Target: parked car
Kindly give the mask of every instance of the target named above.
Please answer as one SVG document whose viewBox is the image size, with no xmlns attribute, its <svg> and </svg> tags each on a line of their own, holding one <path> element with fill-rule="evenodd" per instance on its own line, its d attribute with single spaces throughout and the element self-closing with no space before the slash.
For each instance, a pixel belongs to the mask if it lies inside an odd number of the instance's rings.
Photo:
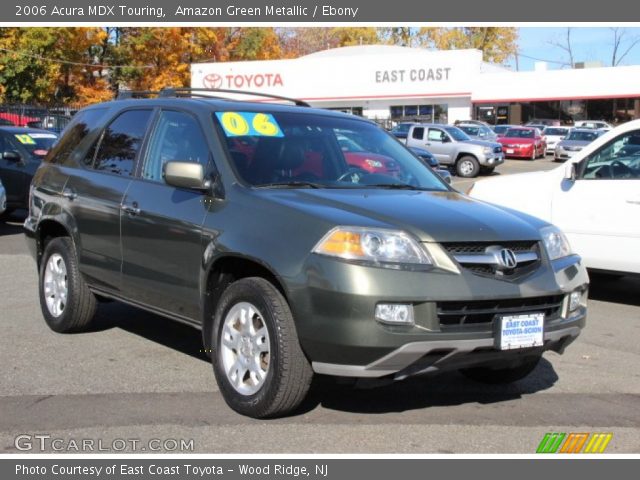
<svg viewBox="0 0 640 480">
<path fill-rule="evenodd" d="M 474 139 L 491 141 L 495 141 L 497 138 L 497 134 L 487 126 L 482 125 L 478 125 L 466 123 L 460 123 L 456 125 L 456 126 L 466 133 L 470 138 Z"/>
<path fill-rule="evenodd" d="M 9 120 L 4 118 L 0 118 L 0 126 L 15 126 L 14 123 Z"/>
<path fill-rule="evenodd" d="M 49 131 L 18 127 L 0 127 L 0 179 L 6 188 L 7 206 L 7 211 L 12 211 L 18 208 L 26 208 L 28 204 L 29 185 L 34 174 L 49 149 L 58 137 Z"/>
<path fill-rule="evenodd" d="M 6 112 L 0 112 L 0 121 L 10 122 L 8 126 L 14 125 L 13 126 L 25 127 L 31 122 L 37 121 L 38 119 L 34 117 L 23 115 L 18 113 Z"/>
<path fill-rule="evenodd" d="M 563 126 L 559 127 L 555 126 L 547 126 L 542 130 L 542 134 L 545 138 L 547 146 L 547 153 L 554 153 L 557 144 L 561 141 L 568 135 L 572 128 Z"/>
<path fill-rule="evenodd" d="M 63 115 L 47 115 L 35 121 L 30 122 L 26 125 L 32 128 L 39 128 L 48 130 L 53 132 L 58 133 L 62 132 L 63 130 L 70 121 L 71 117 Z"/>
<path fill-rule="evenodd" d="M 604 131 L 580 128 L 573 128 L 566 137 L 557 144 L 554 153 L 554 161 L 564 161 L 570 158 L 604 133 Z"/>
<path fill-rule="evenodd" d="M 517 127 L 517 125 L 496 125 L 492 127 L 492 128 L 497 137 L 504 136 L 504 135 L 508 129 Z"/>
<path fill-rule="evenodd" d="M 450 172 L 446 169 L 441 167 L 437 159 L 429 152 L 427 150 L 415 147 L 408 147 L 422 162 L 428 166 L 444 180 L 449 184 L 451 184 L 452 180 Z"/>
<path fill-rule="evenodd" d="M 6 208 L 6 191 L 3 185 L 1 179 L 0 181 L 0 215 L 1 215 L 5 212 Z"/>
<path fill-rule="evenodd" d="M 614 128 L 613 125 L 603 121 L 583 120 L 574 122 L 574 126 L 577 128 L 585 128 L 597 130 L 608 131 Z"/>
<path fill-rule="evenodd" d="M 571 245 L 582 257 L 586 266 L 595 271 L 613 272 L 617 274 L 640 274 L 640 256 L 637 251 L 640 231 L 640 119 L 622 125 L 598 138 L 578 152 L 564 165 L 550 171 L 514 175 L 477 182 L 470 192 L 472 197 L 522 211 L 558 225 L 567 236 Z"/>
<path fill-rule="evenodd" d="M 414 122 L 403 122 L 399 123 L 390 130 L 390 133 L 396 137 L 402 140 L 406 140 L 409 130 L 411 126 L 417 124 Z"/>
<path fill-rule="evenodd" d="M 426 149 L 435 156 L 441 165 L 454 167 L 458 175 L 464 177 L 476 177 L 482 171 L 489 173 L 497 166 L 504 162 L 504 158 L 501 145 L 495 142 L 473 140 L 461 130 L 454 126 L 435 124 L 419 124 L 411 127 L 407 139 L 407 146 Z"/>
<path fill-rule="evenodd" d="M 361 169 L 370 173 L 374 173 L 394 175 L 399 172 L 398 164 L 390 157 L 369 151 L 352 138 L 348 137 L 348 133 L 339 132 L 336 137 L 346 161 L 351 167 Z M 318 153 L 307 152 L 307 161 L 309 162 L 314 156 L 318 157 Z M 321 175 L 321 169 L 316 168 L 315 175 Z M 317 160 L 321 164 L 321 160 L 320 156 Z"/>
<path fill-rule="evenodd" d="M 562 122 L 558 119 L 540 119 L 534 118 L 525 123 L 524 126 L 537 128 L 541 127 L 550 126 L 560 126 Z"/>
<path fill-rule="evenodd" d="M 502 145 L 505 156 L 509 157 L 526 158 L 533 160 L 539 157 L 544 157 L 546 154 L 547 146 L 544 138 L 541 133 L 537 128 L 527 127 L 515 127 L 507 130 L 503 136 L 498 138 L 498 142 Z"/>
<path fill-rule="evenodd" d="M 389 381 L 420 373 L 458 370 L 479 381 L 510 384 L 532 372 L 547 349 L 561 353 L 579 334 L 586 321 L 587 273 L 556 227 L 535 218 L 473 200 L 451 189 L 397 140 L 372 122 L 345 114 L 299 106 L 222 99 L 188 98 L 189 89 L 162 91 L 157 98 L 122 100 L 92 106 L 78 112 L 33 179 L 29 215 L 24 225 L 28 246 L 38 265 L 40 304 L 45 321 L 56 333 L 90 329 L 98 297 L 116 299 L 202 329 L 204 351 L 210 352 L 219 390 L 231 409 L 261 419 L 294 412 L 306 396 L 314 373 Z M 399 175 L 374 174 L 350 166 L 339 146 L 337 132 L 366 140 L 369 149 L 398 163 Z M 256 147 L 250 158 L 232 150 L 238 137 L 253 137 Z M 311 177 L 308 152 L 319 159 L 321 176 Z"/>
</svg>

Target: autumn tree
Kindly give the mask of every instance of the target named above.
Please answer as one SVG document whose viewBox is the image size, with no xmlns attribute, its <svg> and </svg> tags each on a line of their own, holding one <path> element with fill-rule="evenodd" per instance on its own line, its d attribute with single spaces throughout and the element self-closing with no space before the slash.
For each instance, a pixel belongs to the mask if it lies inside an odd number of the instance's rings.
<svg viewBox="0 0 640 480">
<path fill-rule="evenodd" d="M 460 49 L 476 49 L 481 50 L 485 61 L 501 64 L 506 62 L 510 57 L 516 54 L 518 36 L 517 29 L 513 27 L 466 27 L 432 28 L 427 27 L 420 29 L 419 35 L 423 37 L 425 45 L 439 50 Z"/>
</svg>

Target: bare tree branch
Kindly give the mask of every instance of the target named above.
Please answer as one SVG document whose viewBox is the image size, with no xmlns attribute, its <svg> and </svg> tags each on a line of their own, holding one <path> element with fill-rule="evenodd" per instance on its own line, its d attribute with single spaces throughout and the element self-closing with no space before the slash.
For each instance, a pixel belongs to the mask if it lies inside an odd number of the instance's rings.
<svg viewBox="0 0 640 480">
<path fill-rule="evenodd" d="M 567 54 L 569 59 L 569 63 L 563 65 L 567 65 L 571 68 L 575 67 L 574 66 L 574 60 L 571 39 L 571 32 L 572 30 L 569 26 L 566 30 L 566 36 L 564 42 L 560 42 L 553 40 L 546 42 L 553 46 L 559 48 Z"/>
<path fill-rule="evenodd" d="M 626 28 L 612 27 L 613 36 L 612 49 L 611 66 L 618 66 L 627 55 L 640 41 L 640 36 L 636 36 L 629 38 L 628 37 Z M 625 47 L 624 45 L 626 41 L 627 45 Z M 623 49 L 622 53 L 619 52 Z"/>
</svg>

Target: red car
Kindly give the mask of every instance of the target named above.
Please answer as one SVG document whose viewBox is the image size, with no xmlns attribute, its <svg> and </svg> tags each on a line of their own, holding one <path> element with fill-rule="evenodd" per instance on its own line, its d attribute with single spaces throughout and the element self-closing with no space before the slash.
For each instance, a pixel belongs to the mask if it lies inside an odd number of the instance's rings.
<svg viewBox="0 0 640 480">
<path fill-rule="evenodd" d="M 502 145 L 504 153 L 506 157 L 512 157 L 527 158 L 533 160 L 539 157 L 545 157 L 547 148 L 545 139 L 537 128 L 523 127 L 514 127 L 509 129 L 500 137 L 496 140 Z"/>
</svg>

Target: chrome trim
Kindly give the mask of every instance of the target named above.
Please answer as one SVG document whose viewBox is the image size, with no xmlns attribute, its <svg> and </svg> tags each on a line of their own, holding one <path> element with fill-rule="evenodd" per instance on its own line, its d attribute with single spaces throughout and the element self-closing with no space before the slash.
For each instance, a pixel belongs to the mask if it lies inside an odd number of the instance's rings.
<svg viewBox="0 0 640 480">
<path fill-rule="evenodd" d="M 461 264 L 486 264 L 497 265 L 495 257 L 493 253 L 484 253 L 482 254 L 463 254 L 453 255 L 454 259 Z M 539 258 L 536 252 L 520 252 L 515 254 L 516 260 L 518 264 L 526 262 L 536 261 Z"/>
<path fill-rule="evenodd" d="M 436 350 L 446 349 L 451 351 L 445 356 L 449 357 L 454 354 L 471 352 L 479 348 L 490 348 L 495 345 L 493 337 L 479 339 L 457 340 L 443 340 L 416 342 L 406 344 L 375 361 L 367 365 L 362 366 L 356 365 L 332 364 L 319 362 L 312 362 L 312 367 L 315 373 L 337 376 L 368 378 L 375 378 L 393 374 L 407 367 L 422 357 Z M 577 337 L 580 333 L 580 327 L 572 326 L 567 328 L 545 332 L 543 340 L 554 342 L 567 337 Z"/>
</svg>

